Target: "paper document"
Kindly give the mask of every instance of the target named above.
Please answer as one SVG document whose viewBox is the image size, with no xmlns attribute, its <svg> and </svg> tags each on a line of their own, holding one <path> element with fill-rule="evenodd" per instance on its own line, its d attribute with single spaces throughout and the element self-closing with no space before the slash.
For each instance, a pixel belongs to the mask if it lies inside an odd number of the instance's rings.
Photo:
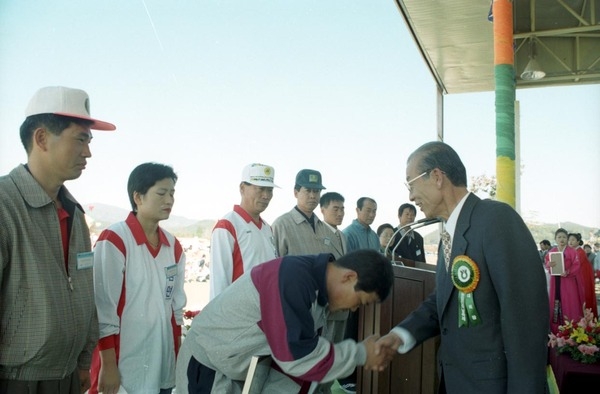
<svg viewBox="0 0 600 394">
<path fill-rule="evenodd" d="M 564 262 L 564 257 L 562 252 L 550 252 L 549 255 L 550 266 L 550 271 L 551 275 L 558 276 L 562 275 L 565 271 Z M 551 265 L 554 263 L 554 266 Z"/>
</svg>

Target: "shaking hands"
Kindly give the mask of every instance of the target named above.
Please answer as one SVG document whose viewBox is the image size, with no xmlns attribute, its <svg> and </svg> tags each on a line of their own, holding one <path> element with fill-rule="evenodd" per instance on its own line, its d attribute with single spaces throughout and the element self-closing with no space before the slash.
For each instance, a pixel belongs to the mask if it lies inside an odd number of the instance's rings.
<svg viewBox="0 0 600 394">
<path fill-rule="evenodd" d="M 367 359 L 365 365 L 362 367 L 366 370 L 380 372 L 386 368 L 392 360 L 402 342 L 398 336 L 392 333 L 390 333 L 382 337 L 378 335 L 372 335 L 368 337 L 362 342 L 365 346 L 367 353 Z"/>
</svg>

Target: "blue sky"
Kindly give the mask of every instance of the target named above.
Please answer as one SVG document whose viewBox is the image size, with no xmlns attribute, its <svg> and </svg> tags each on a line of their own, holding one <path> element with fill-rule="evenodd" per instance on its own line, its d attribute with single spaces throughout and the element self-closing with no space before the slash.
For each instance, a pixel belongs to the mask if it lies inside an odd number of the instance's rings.
<svg viewBox="0 0 600 394">
<path fill-rule="evenodd" d="M 127 208 L 126 181 L 131 170 L 141 162 L 156 161 L 172 165 L 179 176 L 174 214 L 199 219 L 220 217 L 239 201 L 238 186 L 243 165 L 258 161 L 275 167 L 278 190 L 264 216 L 270 222 L 294 206 L 293 185 L 296 172 L 304 167 L 320 170 L 327 190 L 341 192 L 346 198 L 346 226 L 355 218 L 355 201 L 365 195 L 376 199 L 379 207 L 375 225 L 385 222 L 397 224 L 396 209 L 409 197 L 404 185 L 406 156 L 424 142 L 435 139 L 436 113 L 435 85 L 393 0 L 321 1 L 130 1 L 104 0 L 100 2 L 11 0 L 0 2 L 0 174 L 27 160 L 17 134 L 27 101 L 40 86 L 59 85 L 81 88 L 90 94 L 92 115 L 117 124 L 117 132 L 95 132 L 91 160 L 81 178 L 66 184 L 83 204 L 99 202 Z M 526 218 L 555 223 L 569 221 L 600 227 L 600 110 L 600 85 L 585 86 L 520 90 L 522 164 L 521 211 Z M 494 92 L 445 96 L 445 138 L 463 157 L 469 176 L 495 175 L 495 141 Z"/>
</svg>

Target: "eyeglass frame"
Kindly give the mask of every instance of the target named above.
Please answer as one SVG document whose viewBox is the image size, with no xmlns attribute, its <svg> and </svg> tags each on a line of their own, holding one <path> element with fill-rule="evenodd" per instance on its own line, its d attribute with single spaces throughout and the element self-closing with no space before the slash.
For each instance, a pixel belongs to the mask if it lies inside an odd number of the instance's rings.
<svg viewBox="0 0 600 394">
<path fill-rule="evenodd" d="M 410 193 L 412 190 L 411 184 L 415 181 L 430 173 L 434 169 L 430 169 L 425 171 L 424 172 L 408 181 L 405 181 L 404 184 Z"/>
</svg>

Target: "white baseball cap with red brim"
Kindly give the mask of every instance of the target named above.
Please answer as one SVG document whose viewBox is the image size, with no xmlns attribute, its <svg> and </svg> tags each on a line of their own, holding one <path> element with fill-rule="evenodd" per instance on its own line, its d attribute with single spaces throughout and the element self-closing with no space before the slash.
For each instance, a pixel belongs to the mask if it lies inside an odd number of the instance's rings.
<svg viewBox="0 0 600 394">
<path fill-rule="evenodd" d="M 26 117 L 34 115 L 45 114 L 51 114 L 78 118 L 88 120 L 93 122 L 89 128 L 99 130 L 114 130 L 117 128 L 113 124 L 90 117 L 90 106 L 88 94 L 82 90 L 59 86 L 40 88 L 34 95 L 27 106 L 25 113 Z"/>
</svg>

